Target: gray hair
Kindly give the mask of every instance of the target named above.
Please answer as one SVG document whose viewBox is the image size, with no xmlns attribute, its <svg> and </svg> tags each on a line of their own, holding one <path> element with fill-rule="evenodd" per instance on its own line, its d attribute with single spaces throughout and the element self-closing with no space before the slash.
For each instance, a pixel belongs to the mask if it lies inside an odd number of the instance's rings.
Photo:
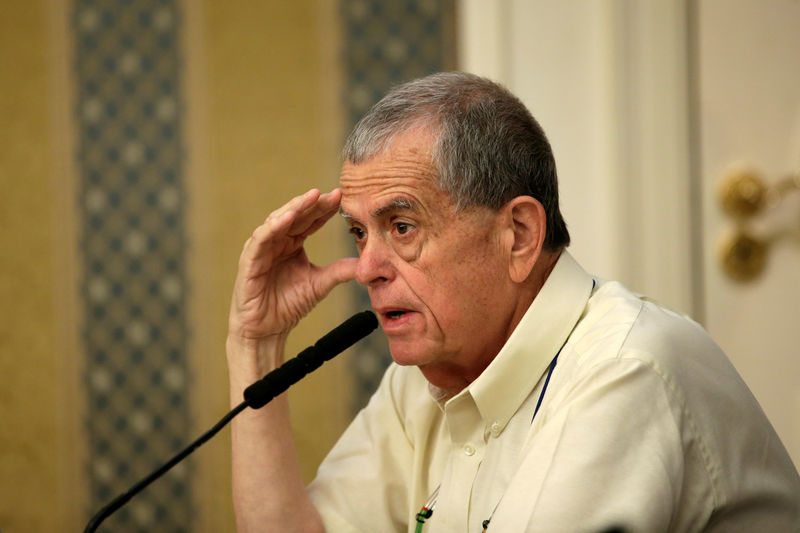
<svg viewBox="0 0 800 533">
<path fill-rule="evenodd" d="M 472 74 L 456 72 L 433 74 L 396 87 L 368 111 L 348 137 L 343 150 L 343 159 L 357 165 L 384 151 L 398 135 L 416 126 L 425 126 L 438 136 L 431 153 L 439 187 L 450 196 L 458 210 L 474 206 L 485 206 L 496 210 L 514 197 L 526 195 L 536 198 L 544 207 L 547 218 L 545 249 L 557 250 L 569 245 L 570 237 L 559 208 L 556 166 L 550 145 L 541 127 L 519 99 L 499 84 Z"/>
</svg>

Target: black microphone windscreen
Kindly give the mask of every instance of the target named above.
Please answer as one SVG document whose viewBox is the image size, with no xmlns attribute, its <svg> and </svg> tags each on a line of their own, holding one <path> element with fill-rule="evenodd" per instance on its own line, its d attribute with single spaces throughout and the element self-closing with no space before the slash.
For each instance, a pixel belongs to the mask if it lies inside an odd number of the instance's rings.
<svg viewBox="0 0 800 533">
<path fill-rule="evenodd" d="M 370 311 L 363 311 L 353 316 L 331 331 L 321 338 L 315 343 L 315 347 L 319 350 L 320 356 L 327 360 L 340 353 L 376 329 L 378 325 L 378 321 L 374 313 Z"/>
<path fill-rule="evenodd" d="M 296 357 L 288 361 L 245 389 L 244 397 L 249 406 L 254 409 L 258 409 L 286 390 L 292 385 L 333 357 L 357 342 L 373 331 L 379 325 L 376 316 L 370 311 L 364 311 L 353 316 L 317 341 L 313 347 L 306 348 Z"/>
</svg>

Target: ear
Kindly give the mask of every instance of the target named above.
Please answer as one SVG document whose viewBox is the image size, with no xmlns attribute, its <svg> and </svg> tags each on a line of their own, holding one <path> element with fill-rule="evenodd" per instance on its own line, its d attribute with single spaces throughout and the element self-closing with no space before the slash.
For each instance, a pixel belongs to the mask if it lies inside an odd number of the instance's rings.
<svg viewBox="0 0 800 533">
<path fill-rule="evenodd" d="M 515 283 L 520 283 L 526 280 L 531 273 L 541 253 L 546 233 L 546 216 L 544 208 L 539 201 L 529 196 L 518 196 L 509 201 L 502 209 L 506 211 L 505 219 L 509 224 L 508 229 L 512 231 L 513 239 L 510 239 L 509 260 L 508 264 L 510 277 Z"/>
</svg>

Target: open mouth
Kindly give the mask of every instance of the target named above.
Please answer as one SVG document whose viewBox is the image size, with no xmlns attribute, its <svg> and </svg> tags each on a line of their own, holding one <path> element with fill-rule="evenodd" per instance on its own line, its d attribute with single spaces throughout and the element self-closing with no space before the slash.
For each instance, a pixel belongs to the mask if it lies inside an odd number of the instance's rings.
<svg viewBox="0 0 800 533">
<path fill-rule="evenodd" d="M 392 311 L 388 311 L 386 314 L 387 318 L 392 319 L 396 319 L 406 314 L 406 311 L 398 310 L 394 310 Z"/>
</svg>

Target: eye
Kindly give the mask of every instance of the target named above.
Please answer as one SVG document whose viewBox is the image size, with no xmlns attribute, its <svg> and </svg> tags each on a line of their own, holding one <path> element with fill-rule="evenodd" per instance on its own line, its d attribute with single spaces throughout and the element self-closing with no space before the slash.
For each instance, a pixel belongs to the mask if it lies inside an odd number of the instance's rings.
<svg viewBox="0 0 800 533">
<path fill-rule="evenodd" d="M 354 226 L 349 228 L 349 233 L 353 235 L 356 241 L 360 241 L 364 238 L 366 234 L 364 230 L 358 227 Z"/>
<path fill-rule="evenodd" d="M 400 235 L 405 235 L 409 233 L 415 227 L 409 223 L 401 222 L 396 222 L 394 225 L 395 231 Z"/>
</svg>

